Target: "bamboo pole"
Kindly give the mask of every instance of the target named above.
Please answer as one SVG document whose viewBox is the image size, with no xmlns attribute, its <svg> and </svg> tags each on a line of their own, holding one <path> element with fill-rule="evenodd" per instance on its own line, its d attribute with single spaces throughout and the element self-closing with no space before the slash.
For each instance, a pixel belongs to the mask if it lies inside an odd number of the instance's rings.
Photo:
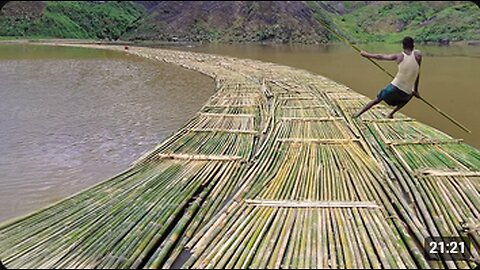
<svg viewBox="0 0 480 270">
<path fill-rule="evenodd" d="M 266 200 L 244 200 L 247 204 L 255 206 L 275 207 L 286 208 L 381 208 L 378 204 L 374 202 L 362 201 L 344 201 L 346 200 L 338 201 L 290 201 L 282 200 L 278 201 Z"/>
<path fill-rule="evenodd" d="M 471 131 L 460 123 L 447 114 L 440 110 L 440 109 L 429 102 L 424 98 L 423 97 L 419 97 L 419 99 L 446 118 L 459 127 L 468 133 L 471 133 Z M 319 21 L 324 27 L 336 36 L 342 41 L 353 48 L 355 50 L 360 53 L 361 52 L 359 48 L 351 43 L 348 39 L 344 37 L 340 34 L 334 30 L 322 21 Z M 393 75 L 376 62 L 369 58 L 365 58 L 368 60 L 377 67 L 393 79 L 394 77 Z"/>
</svg>

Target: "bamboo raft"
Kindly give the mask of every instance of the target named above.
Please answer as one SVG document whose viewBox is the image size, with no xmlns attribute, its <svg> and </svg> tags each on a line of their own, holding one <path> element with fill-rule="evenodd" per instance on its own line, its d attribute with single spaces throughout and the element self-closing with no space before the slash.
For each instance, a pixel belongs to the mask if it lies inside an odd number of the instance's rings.
<svg viewBox="0 0 480 270">
<path fill-rule="evenodd" d="M 480 151 L 435 129 L 400 114 L 394 120 L 384 119 L 390 109 L 382 105 L 368 112 L 360 119 L 351 119 L 353 112 L 368 102 L 367 98 L 332 80 L 300 70 L 274 64 L 198 53 L 131 47 L 128 53 L 181 66 L 207 75 L 215 79 L 217 90 L 197 115 L 176 133 L 137 161 L 123 173 L 53 205 L 24 217 L 0 225 L 0 259 L 9 268 L 390 268 L 475 268 L 480 262 Z M 472 259 L 464 261 L 430 261 L 424 251 L 424 239 L 433 236 L 445 237 L 460 236 L 469 239 Z M 95 45 L 82 45 L 91 48 L 119 50 L 124 48 Z"/>
</svg>

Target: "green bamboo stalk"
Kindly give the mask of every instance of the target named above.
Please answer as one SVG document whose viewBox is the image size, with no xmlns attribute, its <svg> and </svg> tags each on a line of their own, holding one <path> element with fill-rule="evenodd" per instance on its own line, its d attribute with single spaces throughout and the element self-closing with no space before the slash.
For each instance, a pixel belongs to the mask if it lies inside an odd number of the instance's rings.
<svg viewBox="0 0 480 270">
<path fill-rule="evenodd" d="M 272 254 L 275 247 L 279 241 L 280 234 L 281 232 L 282 226 L 285 222 L 287 213 L 287 209 L 277 209 L 277 218 L 274 219 L 272 226 L 258 250 L 255 257 L 251 263 L 250 268 L 257 269 L 266 269 L 268 262 L 274 255 Z"/>
<path fill-rule="evenodd" d="M 286 253 L 287 247 L 289 244 L 292 231 L 297 214 L 297 210 L 286 210 L 288 214 L 287 221 L 285 222 L 285 226 L 283 226 L 280 236 L 280 240 L 278 248 L 274 251 L 267 267 L 267 268 L 272 269 L 279 269 L 284 261 L 284 257 Z"/>
<path fill-rule="evenodd" d="M 259 227 L 261 222 L 268 214 L 268 209 L 264 208 L 256 209 L 255 208 L 251 210 L 253 213 L 250 217 L 250 219 L 246 220 L 246 225 L 238 237 L 232 237 L 234 241 L 228 252 L 220 259 L 220 257 L 224 254 L 220 253 L 216 256 L 219 258 L 219 264 L 210 264 L 211 268 L 218 266 L 218 267 L 233 268 L 234 265 L 238 265 L 234 268 L 239 268 L 242 262 L 241 260 L 245 255 L 244 251 L 246 247 L 246 243 L 245 242 L 252 238 L 253 235 L 257 232 L 257 228 Z M 214 254 L 218 252 L 212 252 Z"/>
<path fill-rule="evenodd" d="M 171 268 L 171 267 L 182 251 L 185 247 L 188 241 L 192 238 L 196 231 L 204 225 L 206 220 L 210 220 L 213 215 L 218 209 L 221 203 L 223 203 L 232 191 L 237 184 L 238 177 L 234 174 L 234 170 L 239 167 L 232 163 L 229 167 L 228 175 L 225 180 L 223 180 L 221 185 L 217 185 L 207 199 L 208 202 L 204 203 L 202 209 L 200 209 L 198 214 L 195 217 L 188 229 L 185 233 L 185 235 L 181 241 L 177 246 L 163 266 L 165 268 Z"/>
<path fill-rule="evenodd" d="M 271 225 L 273 220 L 277 217 L 277 209 L 268 209 L 266 215 L 262 220 L 263 224 L 255 233 L 249 242 L 246 248 L 242 250 L 242 254 L 246 255 L 241 266 L 241 268 L 245 269 L 250 268 L 251 263 L 254 256 L 257 251 L 258 247 L 264 240 L 264 236 L 268 231 Z M 241 257 L 239 261 L 242 261 L 242 257 Z"/>
<path fill-rule="evenodd" d="M 165 260 L 168 254 L 178 240 L 178 239 L 185 229 L 190 221 L 193 217 L 200 207 L 202 202 L 209 193 L 216 183 L 212 182 L 209 186 L 202 191 L 202 192 L 192 204 L 178 223 L 167 242 L 162 244 L 158 251 L 151 257 L 155 259 L 151 263 L 147 263 L 148 267 L 156 269 L 160 267 Z"/>
</svg>

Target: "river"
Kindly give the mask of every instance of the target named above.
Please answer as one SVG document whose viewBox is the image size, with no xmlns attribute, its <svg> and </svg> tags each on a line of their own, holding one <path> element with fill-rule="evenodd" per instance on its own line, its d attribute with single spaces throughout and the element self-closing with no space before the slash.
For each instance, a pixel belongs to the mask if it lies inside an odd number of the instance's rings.
<svg viewBox="0 0 480 270">
<path fill-rule="evenodd" d="M 25 45 L 0 45 L 0 221 L 31 212 L 82 190 L 125 170 L 132 162 L 177 130 L 196 113 L 213 93 L 213 80 L 201 74 L 178 67 L 151 61 L 121 53 L 102 50 Z"/>
</svg>

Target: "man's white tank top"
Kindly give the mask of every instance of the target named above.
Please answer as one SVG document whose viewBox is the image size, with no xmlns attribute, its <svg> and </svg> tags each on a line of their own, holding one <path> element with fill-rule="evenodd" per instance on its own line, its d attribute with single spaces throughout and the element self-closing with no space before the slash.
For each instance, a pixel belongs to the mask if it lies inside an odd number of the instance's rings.
<svg viewBox="0 0 480 270">
<path fill-rule="evenodd" d="M 412 94 L 414 87 L 416 79 L 419 73 L 419 65 L 415 57 L 415 51 L 411 51 L 413 52 L 409 55 L 402 51 L 403 56 L 403 60 L 398 64 L 398 72 L 395 77 L 391 83 L 404 92 L 408 94 Z"/>
</svg>

